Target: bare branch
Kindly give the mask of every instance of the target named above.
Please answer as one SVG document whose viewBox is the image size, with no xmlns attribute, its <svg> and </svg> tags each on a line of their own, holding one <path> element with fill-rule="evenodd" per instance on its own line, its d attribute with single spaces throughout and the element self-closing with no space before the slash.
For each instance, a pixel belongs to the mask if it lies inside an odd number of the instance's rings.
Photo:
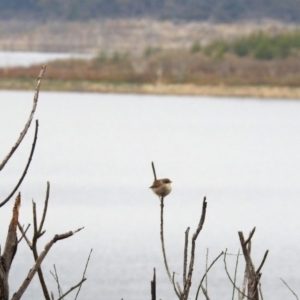
<svg viewBox="0 0 300 300">
<path fill-rule="evenodd" d="M 151 300 L 156 300 L 156 271 L 154 267 L 153 272 L 153 280 L 151 282 Z"/>
<path fill-rule="evenodd" d="M 32 244 L 34 245 L 32 246 L 35 246 L 37 241 L 37 221 L 36 208 L 36 204 L 32 199 L 32 207 L 33 223 L 34 231 Z"/>
<path fill-rule="evenodd" d="M 160 199 L 161 214 L 160 221 L 160 233 L 162 249 L 164 260 L 165 267 L 169 278 L 172 284 L 172 279 L 171 274 L 169 270 L 165 249 L 164 240 L 164 233 L 163 226 L 164 222 L 163 217 L 164 203 L 164 199 L 162 196 Z"/>
<path fill-rule="evenodd" d="M 46 66 L 47 65 L 43 66 L 40 72 L 38 77 L 37 82 L 33 103 L 32 109 L 26 124 L 18 139 L 15 144 L 7 155 L 3 160 L 1 164 L 0 165 L 0 172 L 4 168 L 6 164 L 12 156 L 18 147 L 21 143 L 29 128 L 31 124 L 32 119 L 35 112 L 38 100 L 40 86 L 42 78 L 45 72 Z"/>
<path fill-rule="evenodd" d="M 29 272 L 24 281 L 17 292 L 15 293 L 14 294 L 11 300 L 18 300 L 20 299 L 27 288 L 42 262 L 53 245 L 55 243 L 60 240 L 65 239 L 73 235 L 79 231 L 83 229 L 84 228 L 80 228 L 74 231 L 70 231 L 63 234 L 55 235 L 51 241 L 47 244 L 46 244 L 44 249 L 40 254 L 34 265 L 30 271 Z"/>
<path fill-rule="evenodd" d="M 82 278 L 82 281 L 85 277 L 85 276 L 87 269 L 90 259 L 93 249 L 91 249 L 86 263 Z M 79 294 L 81 289 L 81 285 L 80 285 L 76 295 L 75 300 L 76 300 Z"/>
<path fill-rule="evenodd" d="M 60 300 L 62 299 L 72 291 L 78 287 L 82 286 L 83 282 L 86 281 L 86 278 L 83 278 L 79 283 L 72 287 L 60 297 L 56 300 Z"/>
<path fill-rule="evenodd" d="M 248 239 L 244 242 L 244 246 L 245 246 L 249 243 L 255 232 L 256 228 L 255 226 L 252 231 L 250 233 Z"/>
<path fill-rule="evenodd" d="M 51 274 L 54 278 L 57 284 L 57 287 L 59 296 L 60 298 L 63 294 L 62 288 L 61 288 L 58 275 L 58 272 L 57 272 L 55 264 L 53 265 L 54 269 L 54 274 L 51 270 L 50 272 Z"/>
<path fill-rule="evenodd" d="M 259 274 L 261 269 L 262 269 L 263 266 L 266 260 L 269 250 L 265 250 L 267 251 L 265 253 L 262 261 L 256 272 L 256 274 Z"/>
<path fill-rule="evenodd" d="M 24 237 L 25 237 L 28 230 L 30 226 L 30 224 L 28 224 L 24 232 L 23 227 L 22 228 L 22 232 L 21 230 L 22 235 L 18 241 L 19 244 L 23 238 Z M 18 223 L 18 228 L 20 225 L 18 221 Z"/>
<path fill-rule="evenodd" d="M 183 300 L 187 300 L 189 293 L 190 288 L 192 281 L 191 282 L 193 271 L 195 256 L 195 254 L 196 240 L 199 234 L 203 227 L 205 220 L 207 203 L 206 201 L 206 197 L 204 197 L 202 207 L 202 211 L 199 223 L 197 228 L 192 238 L 192 244 L 191 249 L 190 262 L 189 269 L 186 282 L 183 291 Z"/>
<path fill-rule="evenodd" d="M 38 259 L 37 241 L 38 239 L 41 235 L 38 231 L 37 221 L 36 204 L 34 201 L 32 201 L 33 215 L 34 232 L 33 233 L 32 244 L 31 242 L 32 248 L 31 248 L 35 261 Z M 50 296 L 49 293 L 43 274 L 42 269 L 39 267 L 37 270 L 39 279 L 44 296 L 46 300 L 50 300 Z"/>
<path fill-rule="evenodd" d="M 172 281 L 173 287 L 176 294 L 179 299 L 181 299 L 180 292 L 177 290 L 175 282 L 175 272 L 173 272 Z"/>
<path fill-rule="evenodd" d="M 248 299 L 253 299 L 249 297 L 244 293 L 236 286 L 229 273 L 227 268 L 226 257 L 227 250 L 226 248 L 224 255 L 224 260 L 223 258 L 225 270 L 227 275 L 233 286 L 239 293 Z"/>
<path fill-rule="evenodd" d="M 32 247 L 31 243 L 27 237 L 26 234 L 26 232 L 24 232 L 23 227 L 19 224 L 21 223 L 18 223 L 18 227 L 22 235 L 22 237 L 23 235 L 25 239 L 27 244 L 28 244 L 29 248 L 32 249 Z"/>
<path fill-rule="evenodd" d="M 49 198 L 50 192 L 50 184 L 51 183 L 47 182 L 47 186 L 46 195 L 44 206 L 42 218 L 40 224 L 38 231 L 40 237 L 43 233 L 42 232 L 43 227 L 47 212 Z"/>
<path fill-rule="evenodd" d="M 38 131 L 38 120 L 36 120 L 35 128 L 35 132 L 34 139 L 29 157 L 25 168 L 22 175 L 17 184 L 13 190 L 7 197 L 7 198 L 0 203 L 0 207 L 1 207 L 7 203 L 11 198 L 17 190 L 21 184 L 26 175 L 32 159 L 36 144 L 37 137 Z"/>
<path fill-rule="evenodd" d="M 15 200 L 12 217 L 9 227 L 3 254 L 1 258 L 1 262 L 2 262 L 5 268 L 5 273 L 8 274 L 12 262 L 14 257 L 17 250 L 18 243 L 17 234 L 17 227 L 19 215 L 19 211 L 21 203 L 21 195 L 19 192 Z"/>
<path fill-rule="evenodd" d="M 239 300 L 243 300 L 244 298 L 244 294 L 246 294 L 247 280 L 247 266 L 245 265 L 244 277 L 243 281 L 242 290 L 242 294 L 239 293 Z"/>
<path fill-rule="evenodd" d="M 261 287 L 261 283 L 259 283 L 259 292 L 261 299 L 262 300 L 263 300 L 263 296 Z"/>
<path fill-rule="evenodd" d="M 296 298 L 298 300 L 299 300 L 298 296 L 297 295 L 290 287 L 281 277 L 280 279 L 287 287 L 292 293 Z"/>
<path fill-rule="evenodd" d="M 238 251 L 236 262 L 235 268 L 234 279 L 234 285 L 236 285 L 237 270 L 238 266 L 239 259 L 240 249 Z M 232 299 L 233 300 L 234 300 L 235 289 L 233 286 Z"/>
<path fill-rule="evenodd" d="M 206 299 L 206 300 L 210 300 L 209 295 L 208 297 L 207 289 L 204 288 L 202 284 L 201 287 L 201 288 L 204 295 Z"/>
<path fill-rule="evenodd" d="M 207 272 L 208 268 L 208 260 L 209 252 L 209 248 L 207 248 L 206 257 L 205 271 Z M 206 276 L 205 279 L 205 289 L 207 295 L 208 287 L 208 276 Z"/>
<path fill-rule="evenodd" d="M 184 257 L 183 274 L 183 287 L 185 284 L 186 280 L 187 264 L 188 248 L 188 240 L 190 227 L 189 226 L 185 232 L 185 238 L 184 253 Z"/>
<path fill-rule="evenodd" d="M 209 271 L 214 264 L 224 253 L 223 250 L 215 259 L 210 265 L 203 276 L 199 284 L 196 295 L 195 299 L 197 300 L 198 299 L 198 295 L 201 287 L 202 287 L 202 284 Z"/>
</svg>

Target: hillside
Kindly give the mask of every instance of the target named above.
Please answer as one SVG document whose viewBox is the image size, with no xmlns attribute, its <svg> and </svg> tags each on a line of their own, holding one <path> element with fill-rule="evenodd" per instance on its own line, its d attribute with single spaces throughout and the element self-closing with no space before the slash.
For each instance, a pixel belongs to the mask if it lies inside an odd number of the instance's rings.
<svg viewBox="0 0 300 300">
<path fill-rule="evenodd" d="M 82 20 L 93 19 L 101 17 L 133 18 L 142 17 L 147 17 L 159 19 L 174 19 L 221 22 L 231 22 L 245 20 L 255 20 L 267 18 L 280 20 L 286 22 L 300 22 L 300 0 L 287 0 L 283 1 L 277 0 L 254 0 L 250 1 L 242 0 L 214 0 L 210 1 L 206 0 L 136 0 L 88 0 L 84 1 L 74 0 L 50 0 L 0 0 L 0 19 L 6 19 L 19 18 L 41 20 L 49 19 L 70 20 Z"/>
</svg>

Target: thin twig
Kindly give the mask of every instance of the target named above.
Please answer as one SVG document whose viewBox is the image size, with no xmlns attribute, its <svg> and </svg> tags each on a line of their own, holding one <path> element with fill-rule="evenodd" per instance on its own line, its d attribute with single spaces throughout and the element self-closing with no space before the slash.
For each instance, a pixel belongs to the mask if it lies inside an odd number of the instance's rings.
<svg viewBox="0 0 300 300">
<path fill-rule="evenodd" d="M 80 282 L 74 286 L 72 287 L 60 297 L 56 300 L 60 300 L 62 299 L 72 291 L 78 287 L 82 286 L 83 282 L 87 280 L 86 278 L 82 278 Z"/>
<path fill-rule="evenodd" d="M 196 295 L 195 300 L 197 300 L 198 299 L 198 295 L 203 282 L 209 271 L 217 260 L 224 254 L 223 250 L 215 259 L 210 265 L 205 273 L 202 278 L 199 284 Z"/>
<path fill-rule="evenodd" d="M 254 227 L 252 231 L 250 233 L 248 239 L 244 242 L 244 246 L 245 246 L 250 242 L 252 237 L 253 237 L 254 233 L 255 233 L 256 227 Z"/>
<path fill-rule="evenodd" d="M 25 291 L 29 285 L 32 279 L 40 266 L 42 262 L 53 245 L 55 243 L 60 240 L 65 239 L 73 235 L 83 229 L 83 227 L 74 231 L 70 231 L 63 234 L 57 235 L 55 235 L 51 241 L 47 244 L 46 244 L 44 249 L 40 254 L 34 265 L 30 270 L 27 275 L 25 279 L 16 293 L 14 293 L 11 299 L 12 300 L 17 300 L 21 299 L 22 296 Z"/>
<path fill-rule="evenodd" d="M 0 203 L 0 207 L 1 207 L 7 203 L 11 198 L 17 190 L 21 184 L 26 175 L 32 159 L 34 152 L 36 144 L 37 136 L 38 132 L 38 128 L 39 124 L 38 125 L 38 120 L 36 120 L 35 125 L 35 133 L 33 142 L 30 154 L 25 168 L 22 175 L 17 184 L 13 190 L 7 197 L 7 198 Z"/>
<path fill-rule="evenodd" d="M 161 243 L 163 255 L 165 267 L 169 278 L 170 282 L 174 285 L 175 292 L 178 298 L 180 299 L 180 297 L 179 293 L 176 288 L 175 283 L 173 284 L 173 280 L 169 269 L 166 255 L 164 239 L 164 231 L 163 226 L 164 222 L 163 219 L 164 201 L 164 197 L 161 197 L 160 200 L 161 213 L 160 218 L 160 233 Z"/>
<path fill-rule="evenodd" d="M 23 237 L 24 235 L 24 238 L 30 249 L 32 249 L 32 247 L 31 243 L 27 237 L 26 234 L 26 232 L 24 232 L 23 228 L 20 224 L 19 222 L 18 224 L 18 228 L 20 231 L 22 235 Z"/>
<path fill-rule="evenodd" d="M 175 272 L 173 272 L 172 281 L 173 287 L 175 292 L 179 299 L 181 299 L 181 296 L 179 291 L 177 290 L 175 282 Z"/>
<path fill-rule="evenodd" d="M 287 283 L 281 278 L 280 279 L 287 287 L 293 294 L 296 298 L 298 300 L 299 300 L 299 299 L 297 295 Z"/>
<path fill-rule="evenodd" d="M 0 165 L 0 171 L 1 171 L 12 156 L 18 147 L 21 143 L 29 128 L 31 124 L 32 119 L 35 112 L 38 100 L 40 86 L 42 78 L 45 72 L 46 66 L 45 64 L 40 71 L 37 81 L 37 83 L 35 93 L 33 100 L 33 105 L 31 111 L 31 112 L 27 121 L 22 132 L 21 131 L 20 135 L 15 144 L 7 155 L 3 160 L 1 164 Z"/>
<path fill-rule="evenodd" d="M 259 283 L 259 291 L 261 299 L 262 300 L 263 300 L 263 296 L 261 287 L 261 283 Z"/>
<path fill-rule="evenodd" d="M 192 281 L 193 270 L 195 257 L 195 254 L 196 240 L 199 234 L 203 227 L 205 221 L 206 211 L 207 206 L 206 197 L 204 197 L 202 205 L 202 210 L 200 220 L 197 228 L 194 234 L 193 233 L 192 242 L 191 251 L 189 268 L 186 282 L 183 291 L 183 300 L 187 300 L 189 293 L 190 288 Z"/>
<path fill-rule="evenodd" d="M 246 295 L 247 279 L 247 266 L 245 263 L 244 280 L 243 278 L 242 292 L 243 294 L 239 293 L 239 300 L 243 300 L 244 299 L 244 295 L 245 293 Z"/>
<path fill-rule="evenodd" d="M 153 280 L 151 282 L 151 300 L 156 300 L 156 271 L 154 267 L 153 274 Z"/>
<path fill-rule="evenodd" d="M 262 269 L 263 266 L 266 260 L 269 250 L 265 250 L 267 251 L 265 253 L 262 261 L 256 272 L 256 274 L 259 274 L 261 269 Z"/>
<path fill-rule="evenodd" d="M 188 240 L 190 227 L 189 226 L 185 232 L 185 237 L 184 252 L 184 256 L 183 273 L 183 286 L 185 285 L 186 279 L 187 266 L 188 250 Z"/>
<path fill-rule="evenodd" d="M 201 287 L 201 288 L 204 295 L 206 299 L 206 300 L 210 300 L 209 296 L 208 295 L 207 289 L 204 288 L 202 284 Z"/>
<path fill-rule="evenodd" d="M 19 240 L 18 241 L 19 244 L 22 240 L 24 236 L 25 237 L 26 234 L 31 224 L 28 224 L 24 232 L 23 227 L 22 228 L 22 234 Z M 19 228 L 19 224 L 18 222 L 18 226 Z"/>
<path fill-rule="evenodd" d="M 34 231 L 33 240 L 32 244 L 35 245 L 38 237 L 37 236 L 37 221 L 36 208 L 36 204 L 32 199 L 32 209 L 33 221 L 33 225 Z"/>
<path fill-rule="evenodd" d="M 90 259 L 93 249 L 91 249 L 86 263 L 82 278 L 83 280 L 85 277 L 85 276 L 87 269 Z M 76 294 L 75 300 L 76 300 L 80 292 L 82 284 L 79 286 L 79 288 Z"/>
<path fill-rule="evenodd" d="M 32 241 L 32 251 L 35 261 L 38 259 L 37 241 L 42 234 L 41 235 L 38 231 L 37 219 L 36 204 L 33 200 L 32 202 L 33 210 L 33 217 L 34 231 Z M 41 268 L 37 268 L 39 269 L 37 270 L 39 279 L 44 296 L 46 300 L 50 300 L 50 297 L 47 285 L 46 284 L 43 274 L 43 272 Z"/>
<path fill-rule="evenodd" d="M 164 197 L 161 197 L 160 200 L 161 213 L 160 218 L 160 233 L 162 249 L 164 261 L 165 267 L 170 281 L 172 282 L 172 280 L 171 273 L 170 273 L 167 261 L 166 253 L 165 249 L 164 238 L 164 225 L 163 213 L 164 207 Z"/>
<path fill-rule="evenodd" d="M 236 281 L 237 273 L 239 258 L 240 250 L 239 248 L 236 260 L 235 270 L 234 277 L 234 285 L 236 285 Z M 232 300 L 234 300 L 235 289 L 233 285 Z"/>
<path fill-rule="evenodd" d="M 48 181 L 47 183 L 46 196 L 44 206 L 43 213 L 39 228 L 38 230 L 39 236 L 43 233 L 42 232 L 43 227 L 47 212 L 49 196 L 50 194 L 50 184 Z"/>
<path fill-rule="evenodd" d="M 154 180 L 157 180 L 156 172 L 155 171 L 154 162 L 151 163 L 154 177 Z"/>
<path fill-rule="evenodd" d="M 236 290 L 241 294 L 248 299 L 253 299 L 249 297 L 244 293 L 236 286 L 234 282 L 230 276 L 229 272 L 228 272 L 226 260 L 226 254 L 227 250 L 226 248 L 224 255 L 224 260 L 223 258 L 226 273 L 229 279 Z"/>
<path fill-rule="evenodd" d="M 209 248 L 207 248 L 206 257 L 206 261 L 205 270 L 207 273 L 208 269 L 208 260 L 209 252 Z M 208 287 L 208 273 L 207 276 L 205 278 L 205 289 L 207 295 Z"/>
<path fill-rule="evenodd" d="M 51 270 L 50 272 L 54 279 L 57 284 L 57 288 L 59 296 L 60 298 L 62 294 L 63 296 L 63 292 L 61 287 L 60 284 L 58 275 L 55 264 L 53 265 L 54 269 L 54 274 Z"/>
</svg>

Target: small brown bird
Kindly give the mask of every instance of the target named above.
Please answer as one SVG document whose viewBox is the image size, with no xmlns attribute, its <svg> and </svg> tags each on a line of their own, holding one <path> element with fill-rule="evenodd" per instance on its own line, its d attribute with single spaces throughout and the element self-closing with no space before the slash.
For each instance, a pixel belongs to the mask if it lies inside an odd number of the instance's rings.
<svg viewBox="0 0 300 300">
<path fill-rule="evenodd" d="M 166 178 L 164 179 L 163 179 L 154 180 L 153 184 L 150 187 L 155 194 L 160 197 L 164 197 L 168 195 L 171 191 L 172 190 L 171 183 L 173 182 Z"/>
</svg>

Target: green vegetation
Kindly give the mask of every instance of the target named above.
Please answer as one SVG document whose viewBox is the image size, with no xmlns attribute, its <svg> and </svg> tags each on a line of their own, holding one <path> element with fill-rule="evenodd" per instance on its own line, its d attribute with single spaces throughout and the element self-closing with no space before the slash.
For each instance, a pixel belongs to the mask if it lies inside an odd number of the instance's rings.
<svg viewBox="0 0 300 300">
<path fill-rule="evenodd" d="M 190 50 L 191 53 L 196 53 L 200 51 L 201 50 L 201 46 L 199 42 L 199 41 L 195 42 L 194 42 L 191 47 Z"/>
<path fill-rule="evenodd" d="M 240 57 L 251 56 L 257 59 L 262 60 L 268 60 L 277 58 L 280 59 L 289 57 L 293 54 L 297 54 L 297 50 L 299 53 L 300 47 L 300 30 L 296 30 L 294 31 L 281 33 L 273 36 L 262 32 L 252 34 L 248 36 L 241 37 L 229 42 L 222 40 L 216 40 L 204 47 L 203 51 L 207 55 L 216 58 L 222 58 L 225 53 L 231 53 L 236 55 Z"/>
<path fill-rule="evenodd" d="M 206 46 L 205 46 L 203 50 L 205 54 L 212 57 L 216 59 L 221 59 L 228 50 L 228 45 L 227 41 L 223 40 L 216 40 Z"/>
</svg>

